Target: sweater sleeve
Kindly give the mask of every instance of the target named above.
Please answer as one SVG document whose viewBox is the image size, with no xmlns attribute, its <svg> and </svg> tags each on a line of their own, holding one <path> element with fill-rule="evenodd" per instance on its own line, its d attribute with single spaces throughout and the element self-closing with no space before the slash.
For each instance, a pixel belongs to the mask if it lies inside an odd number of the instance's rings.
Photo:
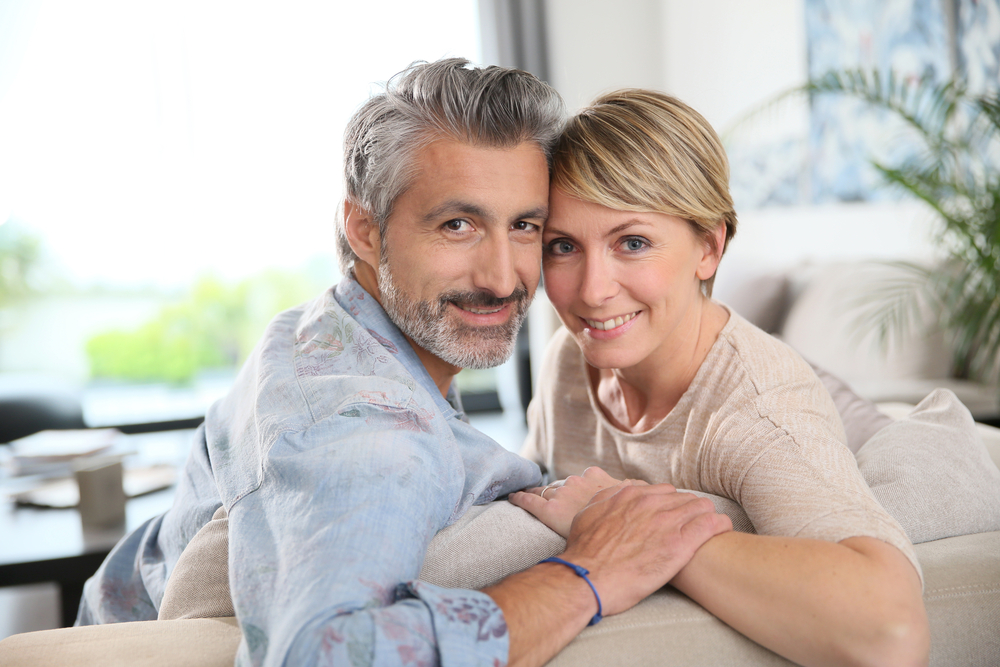
<svg viewBox="0 0 1000 667">
<path fill-rule="evenodd" d="M 737 501 L 744 509 L 759 534 L 809 538 L 835 542 L 854 536 L 874 537 L 898 548 L 921 574 L 914 549 L 901 526 L 877 501 L 861 475 L 854 456 L 844 442 L 845 438 L 836 410 L 818 379 L 807 372 L 800 378 L 765 391 L 734 411 L 720 424 L 702 465 L 706 486 Z"/>
</svg>

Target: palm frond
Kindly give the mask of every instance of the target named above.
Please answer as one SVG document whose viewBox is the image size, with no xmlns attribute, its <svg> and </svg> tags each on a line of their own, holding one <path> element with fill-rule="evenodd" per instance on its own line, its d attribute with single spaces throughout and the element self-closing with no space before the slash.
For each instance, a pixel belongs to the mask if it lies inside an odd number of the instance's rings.
<svg viewBox="0 0 1000 667">
<path fill-rule="evenodd" d="M 886 353 L 893 343 L 900 344 L 913 329 L 922 325 L 925 319 L 923 313 L 929 308 L 936 295 L 931 287 L 930 269 L 914 262 L 896 261 L 883 263 L 882 266 L 891 270 L 888 274 L 876 279 L 869 288 L 850 300 L 849 307 L 854 313 L 852 343 L 860 346 L 866 337 L 874 331 L 874 341 L 882 353 Z"/>
<path fill-rule="evenodd" d="M 850 96 L 891 112 L 904 121 L 931 147 L 940 147 L 949 143 L 946 133 L 949 124 L 965 98 L 965 88 L 956 82 L 936 84 L 925 78 L 915 82 L 898 77 L 891 71 L 886 77 L 875 71 L 858 70 L 830 71 L 807 83 L 805 89 L 810 95 L 835 93 Z"/>
<path fill-rule="evenodd" d="M 807 84 L 788 89 L 766 100 L 762 103 L 749 109 L 721 132 L 720 137 L 724 144 L 729 144 L 738 134 L 762 119 L 769 117 L 775 117 L 782 113 L 795 102 L 806 97 L 808 90 Z"/>
</svg>

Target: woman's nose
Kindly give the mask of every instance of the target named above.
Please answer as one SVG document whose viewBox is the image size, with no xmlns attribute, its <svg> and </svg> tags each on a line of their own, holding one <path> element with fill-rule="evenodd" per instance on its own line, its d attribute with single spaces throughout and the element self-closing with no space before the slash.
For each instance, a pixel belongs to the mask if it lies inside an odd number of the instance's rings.
<svg viewBox="0 0 1000 667">
<path fill-rule="evenodd" d="M 584 264 L 584 273 L 582 283 L 580 287 L 580 297 L 587 306 L 596 308 L 602 305 L 609 299 L 615 296 L 618 292 L 619 286 L 612 268 L 605 257 L 586 257 Z"/>
</svg>

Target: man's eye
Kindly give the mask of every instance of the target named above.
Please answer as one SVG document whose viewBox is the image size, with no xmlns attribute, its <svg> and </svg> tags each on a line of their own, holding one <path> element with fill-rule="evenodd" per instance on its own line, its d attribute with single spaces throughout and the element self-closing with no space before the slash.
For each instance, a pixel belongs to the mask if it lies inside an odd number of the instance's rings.
<svg viewBox="0 0 1000 667">
<path fill-rule="evenodd" d="M 444 224 L 445 228 L 446 228 L 452 231 L 464 231 L 469 228 L 469 224 L 467 220 L 461 219 L 456 219 L 448 221 Z"/>
<path fill-rule="evenodd" d="M 525 221 L 516 221 L 512 226 L 513 229 L 519 231 L 534 231 L 539 229 L 538 225 Z"/>
</svg>

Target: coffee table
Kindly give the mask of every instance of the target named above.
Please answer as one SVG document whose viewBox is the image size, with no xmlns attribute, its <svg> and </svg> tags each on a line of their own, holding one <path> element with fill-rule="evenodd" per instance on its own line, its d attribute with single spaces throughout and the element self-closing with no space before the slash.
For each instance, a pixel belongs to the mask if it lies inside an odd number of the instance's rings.
<svg viewBox="0 0 1000 667">
<path fill-rule="evenodd" d="M 114 528 L 102 529 L 83 528 L 78 511 L 74 509 L 43 509 L 17 506 L 11 501 L 0 503 L 0 586 L 12 586 L 48 582 L 54 582 L 60 587 L 61 617 L 63 626 L 72 626 L 75 620 L 84 582 L 94 573 L 117 542 L 125 533 L 137 527 L 150 518 L 167 510 L 171 505 L 174 492 L 172 488 L 127 500 L 125 524 Z"/>
</svg>

